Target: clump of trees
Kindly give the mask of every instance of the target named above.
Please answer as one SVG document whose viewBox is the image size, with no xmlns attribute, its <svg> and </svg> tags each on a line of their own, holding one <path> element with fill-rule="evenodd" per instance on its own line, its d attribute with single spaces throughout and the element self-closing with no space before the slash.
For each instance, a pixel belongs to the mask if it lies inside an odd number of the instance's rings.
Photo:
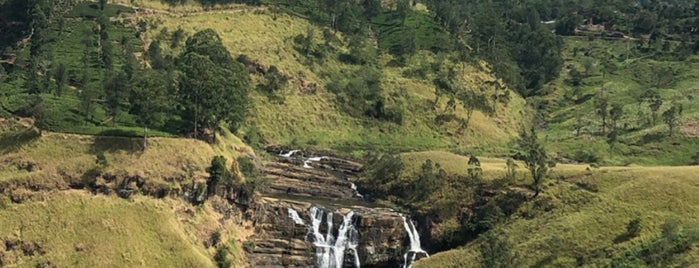
<svg viewBox="0 0 699 268">
<path fill-rule="evenodd" d="M 438 233 L 434 238 L 435 244 L 432 246 L 436 249 L 444 249 L 459 245 L 474 239 L 480 234 L 489 230 L 517 211 L 517 208 L 528 198 L 518 193 L 511 192 L 506 189 L 513 183 L 510 179 L 503 178 L 492 181 L 485 180 L 479 159 L 475 156 L 471 156 L 469 160 L 466 174 L 451 174 L 444 170 L 440 164 L 428 159 L 419 168 L 416 173 L 407 173 L 403 162 L 399 155 L 381 154 L 368 156 L 366 163 L 364 175 L 358 185 L 365 198 L 374 200 L 381 199 L 408 209 L 413 213 L 419 215 L 429 215 L 438 227 Z"/>
</svg>

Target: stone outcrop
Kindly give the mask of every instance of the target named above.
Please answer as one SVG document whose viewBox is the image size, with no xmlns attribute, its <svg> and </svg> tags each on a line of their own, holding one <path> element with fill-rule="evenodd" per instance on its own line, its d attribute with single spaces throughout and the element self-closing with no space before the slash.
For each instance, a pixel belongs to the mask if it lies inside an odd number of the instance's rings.
<svg viewBox="0 0 699 268">
<path fill-rule="evenodd" d="M 312 206 L 323 210 L 326 214 L 332 212 L 333 237 L 337 237 L 338 228 L 342 223 L 344 215 L 354 211 L 353 222 L 358 234 L 358 243 L 356 250 L 362 267 L 395 267 L 403 262 L 403 255 L 407 249 L 409 242 L 401 214 L 386 208 L 377 208 L 362 200 L 352 185 L 352 181 L 358 178 L 363 166 L 359 161 L 329 152 L 308 150 L 297 151 L 289 156 L 290 149 L 271 145 L 266 150 L 277 158 L 273 161 L 264 163 L 263 174 L 269 181 L 269 186 L 262 190 L 262 197 L 254 204 L 252 219 L 256 233 L 248 240 L 249 245 L 254 245 L 247 256 L 251 267 L 316 267 L 316 250 L 313 244 L 313 234 L 311 228 L 312 216 L 309 211 Z M 344 267 L 354 267 L 354 256 L 344 256 Z M 304 221 L 302 225 L 290 218 L 290 208 Z M 320 226 L 320 232 L 327 235 L 328 229 L 325 219 Z M 346 250 L 346 255 L 351 255 L 351 251 Z"/>
<path fill-rule="evenodd" d="M 315 267 L 315 250 L 311 242 L 309 226 L 311 219 L 309 212 L 310 206 L 319 206 L 311 202 L 265 197 L 258 202 L 253 220 L 255 227 L 255 234 L 250 240 L 255 246 L 248 255 L 251 267 Z M 406 235 L 401 215 L 389 209 L 383 208 L 373 208 L 361 206 L 337 207 L 341 204 L 324 204 L 321 208 L 327 212 L 333 212 L 333 226 L 338 226 L 342 223 L 342 219 L 351 209 L 356 214 L 356 224 L 359 234 L 359 244 L 357 248 L 360 261 L 363 267 L 393 267 L 402 262 L 402 255 L 406 249 Z M 295 210 L 304 221 L 305 225 L 296 223 L 289 215 L 289 209 Z M 320 225 L 322 234 L 328 232 L 326 223 Z M 347 257 L 345 267 L 354 267 Z M 332 235 L 337 237 L 337 232 Z"/>
</svg>

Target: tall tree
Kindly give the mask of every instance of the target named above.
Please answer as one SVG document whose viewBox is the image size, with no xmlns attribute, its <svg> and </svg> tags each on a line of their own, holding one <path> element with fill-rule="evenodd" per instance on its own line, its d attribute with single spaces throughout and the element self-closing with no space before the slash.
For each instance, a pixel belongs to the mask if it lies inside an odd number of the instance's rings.
<svg viewBox="0 0 699 268">
<path fill-rule="evenodd" d="M 107 113 L 107 115 L 111 117 L 114 126 L 117 122 L 117 118 L 128 93 L 127 86 L 127 81 L 126 77 L 123 73 L 119 72 L 115 74 L 113 73 L 108 73 L 103 84 L 103 87 L 105 99 L 105 106 Z"/>
<path fill-rule="evenodd" d="M 602 91 L 597 97 L 594 102 L 596 114 L 600 117 L 602 121 L 601 130 L 602 135 L 606 135 L 606 130 L 607 124 L 606 120 L 609 114 L 608 107 L 608 99 L 606 95 L 604 93 L 604 89 L 602 89 Z"/>
<path fill-rule="evenodd" d="M 63 63 L 59 63 L 54 72 L 54 78 L 56 86 L 56 89 L 55 94 L 60 97 L 62 94 L 66 79 L 66 74 L 65 76 L 66 70 L 65 66 Z"/>
<path fill-rule="evenodd" d="M 522 130 L 519 135 L 519 139 L 517 141 L 519 148 L 519 153 L 525 163 L 526 168 L 530 171 L 531 176 L 533 180 L 532 187 L 535 192 L 533 198 L 537 197 L 541 190 L 541 186 L 544 179 L 548 172 L 550 163 L 548 156 L 543 146 L 539 141 L 536 130 L 533 126 L 530 131 Z"/>
<path fill-rule="evenodd" d="M 679 116 L 681 112 L 681 106 L 676 105 L 674 105 L 662 113 L 663 120 L 668 126 L 669 130 L 668 135 L 672 137 L 678 124 L 679 120 Z"/>
<path fill-rule="evenodd" d="M 663 103 L 662 97 L 660 95 L 657 91 L 652 89 L 647 89 L 641 96 L 641 101 L 644 101 L 648 103 L 648 106 L 651 111 L 652 119 L 652 124 L 655 125 L 657 121 L 657 115 L 658 111 L 662 105 Z"/>
<path fill-rule="evenodd" d="M 482 235 L 483 240 L 480 246 L 480 266 L 484 268 L 503 268 L 516 267 L 515 257 L 512 251 L 512 246 L 508 240 L 506 234 L 501 231 L 492 230 Z"/>
<path fill-rule="evenodd" d="M 148 128 L 161 127 L 165 122 L 168 112 L 172 110 L 173 102 L 168 94 L 167 81 L 167 76 L 160 71 L 149 69 L 139 71 L 131 83 L 132 87 L 129 98 L 130 108 L 130 112 L 136 116 L 136 122 L 144 127 L 143 139 L 143 146 L 144 150 L 147 148 Z"/>
<path fill-rule="evenodd" d="M 617 125 L 623 114 L 623 105 L 619 103 L 614 103 L 609 111 L 609 115 L 611 122 L 611 131 L 616 131 L 618 126 Z"/>
<path fill-rule="evenodd" d="M 226 121 L 231 129 L 236 129 L 243 120 L 247 112 L 248 106 L 249 76 L 247 70 L 241 63 L 234 61 L 230 54 L 223 45 L 219 36 L 211 28 L 196 33 L 187 40 L 184 52 L 178 60 L 178 65 L 182 74 L 180 84 L 180 98 L 185 109 L 185 117 L 191 123 L 196 137 L 203 129 L 214 130 L 221 121 Z"/>
</svg>

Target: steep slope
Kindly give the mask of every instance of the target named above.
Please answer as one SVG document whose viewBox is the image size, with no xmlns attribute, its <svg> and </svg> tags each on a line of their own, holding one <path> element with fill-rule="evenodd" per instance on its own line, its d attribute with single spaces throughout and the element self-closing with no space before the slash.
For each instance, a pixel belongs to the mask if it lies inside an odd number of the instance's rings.
<svg viewBox="0 0 699 268">
<path fill-rule="evenodd" d="M 612 261 L 622 259 L 627 252 L 633 252 L 634 248 L 650 244 L 660 236 L 666 222 L 678 221 L 680 228 L 685 227 L 687 237 L 694 237 L 696 228 L 699 224 L 699 199 L 699 181 L 696 177 L 699 167 L 612 167 L 587 170 L 584 166 L 568 165 L 554 168 L 554 174 L 561 179 L 547 182 L 543 194 L 534 202 L 527 203 L 501 227 L 499 234 L 501 241 L 508 241 L 510 252 L 518 266 L 577 266 L 592 267 L 609 266 Z M 481 237 L 461 248 L 435 254 L 431 258 L 421 260 L 413 267 L 480 267 L 481 261 L 480 252 L 485 239 Z M 686 253 L 680 250 L 676 257 L 691 267 L 695 267 L 699 261 L 699 248 L 692 246 Z M 637 237 L 626 237 L 627 224 L 634 219 L 641 219 L 641 232 Z M 485 172 L 504 169 L 504 164 L 499 167 L 484 165 Z"/>
<path fill-rule="evenodd" d="M 366 66 L 346 64 L 340 60 L 341 54 L 348 50 L 343 36 L 313 24 L 304 19 L 262 8 L 173 15 L 168 14 L 140 15 L 157 26 L 149 29 L 149 38 L 161 38 L 167 41 L 173 31 L 179 28 L 190 34 L 194 31 L 209 28 L 215 29 L 233 55 L 247 55 L 263 72 L 273 65 L 289 78 L 289 84 L 282 90 L 283 101 L 275 101 L 258 92 L 254 96 L 255 102 L 247 126 L 243 128 L 246 133 L 259 133 L 267 143 L 310 145 L 350 150 L 364 150 L 374 148 L 397 149 L 404 150 L 434 148 L 477 148 L 488 151 L 500 151 L 517 130 L 524 116 L 524 100 L 512 92 L 508 105 L 498 105 L 497 110 L 493 116 L 488 116 L 476 110 L 467 129 L 462 134 L 456 122 L 438 123 L 436 119 L 446 107 L 447 100 L 442 99 L 435 111 L 431 103 L 435 98 L 432 65 L 438 61 L 438 56 L 429 52 L 421 52 L 412 58 L 406 67 L 395 67 L 392 56 L 384 55 L 377 59 L 383 93 L 388 102 L 403 111 L 403 123 L 399 124 L 362 117 L 354 117 L 343 111 L 335 100 L 336 96 L 325 86 L 341 77 L 349 77 L 360 72 Z M 484 63 L 469 64 L 461 63 L 455 67 L 465 88 L 478 88 L 489 96 L 497 91 L 494 85 L 499 84 Z M 310 59 L 300 51 L 294 41 L 295 37 L 307 35 L 310 31 L 315 32 L 312 43 L 316 46 L 327 46 L 322 36 L 329 34 L 327 38 L 334 39 L 322 59 Z M 405 74 L 417 68 L 425 68 L 428 77 L 418 78 Z M 459 118 L 466 118 L 466 110 L 458 103 L 454 115 Z M 256 82 L 263 82 L 262 74 L 254 75 Z"/>
<path fill-rule="evenodd" d="M 193 183 L 204 180 L 208 175 L 205 171 L 214 155 L 223 155 L 232 162 L 237 156 L 251 154 L 251 150 L 230 134 L 224 134 L 217 144 L 210 145 L 197 140 L 166 138 L 150 138 L 148 150 L 143 151 L 142 139 L 104 136 L 90 136 L 45 132 L 40 134 L 24 125 L 32 122 L 1 119 L 0 124 L 0 237 L 4 249 L 0 255 L 0 264 L 11 266 L 33 266 L 43 264 L 62 266 L 163 266 L 212 267 L 216 248 L 227 247 L 232 263 L 238 267 L 245 264 L 240 243 L 245 237 L 242 218 L 238 215 L 232 218 L 224 200 L 215 198 L 200 206 L 194 206 L 184 199 Z M 215 232 L 219 242 L 211 242 Z"/>
</svg>

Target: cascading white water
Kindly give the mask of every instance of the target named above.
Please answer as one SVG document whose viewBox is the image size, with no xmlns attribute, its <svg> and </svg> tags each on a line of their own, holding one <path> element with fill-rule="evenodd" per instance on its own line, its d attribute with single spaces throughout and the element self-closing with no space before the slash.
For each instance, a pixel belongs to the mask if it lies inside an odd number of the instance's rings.
<svg viewBox="0 0 699 268">
<path fill-rule="evenodd" d="M 301 225 L 305 225 L 305 224 L 304 220 L 300 217 L 297 211 L 291 208 L 288 208 L 288 214 L 291 219 L 297 224 Z"/>
<path fill-rule="evenodd" d="M 326 215 L 323 210 L 313 205 L 309 210 L 311 220 L 308 229 L 313 238 L 313 244 L 316 249 L 316 267 L 325 268 L 343 268 L 345 251 L 350 250 L 354 257 L 354 261 L 355 267 L 360 268 L 361 265 L 357 251 L 358 242 L 358 232 L 353 223 L 354 212 L 352 211 L 343 216 L 343 221 L 338 230 L 337 239 L 333 235 L 333 213 L 329 211 Z M 288 213 L 295 223 L 300 224 L 305 224 L 296 211 L 289 208 Z M 327 225 L 327 232 L 324 236 L 320 230 L 324 215 L 326 216 L 325 220 Z"/>
<path fill-rule="evenodd" d="M 429 254 L 421 248 L 420 239 L 419 234 L 412 221 L 408 221 L 405 216 L 401 216 L 403 220 L 405 230 L 408 234 L 410 241 L 410 247 L 408 251 L 404 255 L 404 261 L 403 268 L 410 268 L 415 260 L 418 254 L 423 254 L 427 257 L 429 257 Z"/>
<path fill-rule="evenodd" d="M 300 151 L 298 150 L 292 150 L 284 154 L 281 152 L 280 151 L 279 156 L 287 158 L 292 156 L 296 153 Z"/>
<path fill-rule="evenodd" d="M 358 189 L 356 185 L 357 184 L 351 183 L 351 189 L 355 191 L 355 195 L 358 197 L 363 198 L 363 195 L 359 193 Z"/>
<path fill-rule="evenodd" d="M 311 157 L 304 160 L 304 168 L 311 168 L 313 167 L 309 164 L 312 162 L 316 162 L 320 161 L 325 158 L 324 156 L 322 157 Z"/>
</svg>

